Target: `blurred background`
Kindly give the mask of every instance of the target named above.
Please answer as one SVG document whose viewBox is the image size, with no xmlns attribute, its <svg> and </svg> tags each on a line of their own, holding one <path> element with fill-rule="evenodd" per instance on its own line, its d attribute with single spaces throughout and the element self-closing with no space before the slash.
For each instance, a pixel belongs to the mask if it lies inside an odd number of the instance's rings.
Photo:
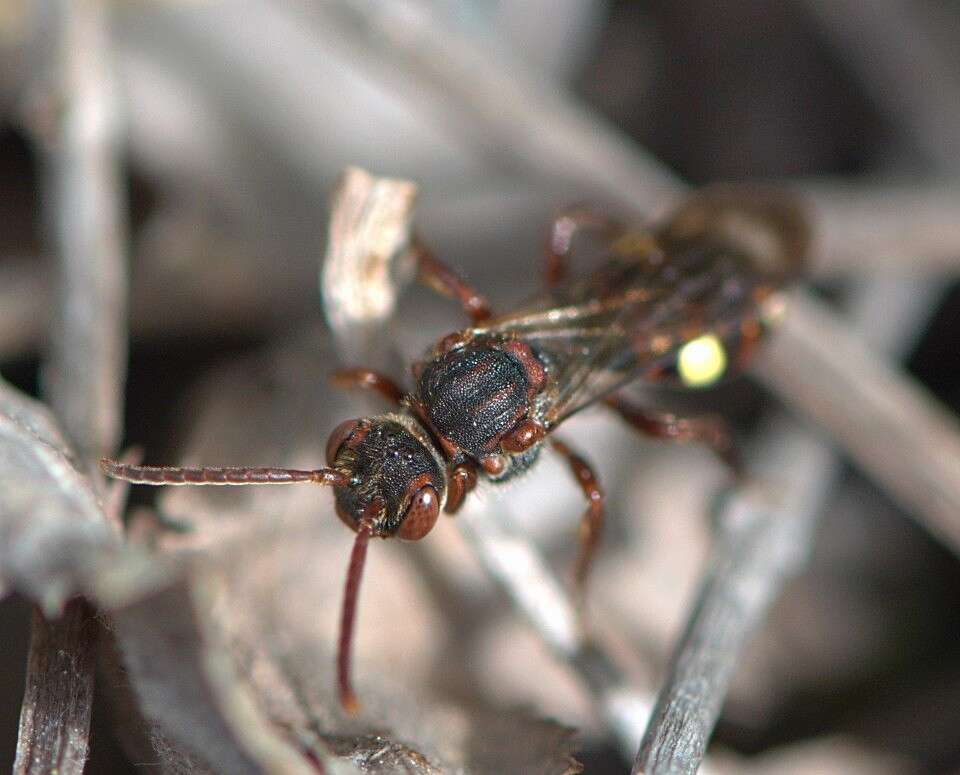
<svg viewBox="0 0 960 775">
<path fill-rule="evenodd" d="M 831 226 L 812 259 L 810 284 L 822 298 L 837 303 L 874 277 L 916 291 L 909 319 L 885 321 L 905 339 L 899 344 L 904 368 L 953 410 L 960 400 L 960 298 L 953 278 L 960 258 L 956 228 L 942 241 L 937 230 L 960 221 L 960 7 L 955 0 L 650 2 L 570 0 L 246 0 L 237 3 L 147 0 L 103 4 L 107 41 L 77 37 L 65 45 L 90 49 L 104 82 L 102 111 L 91 117 L 121 161 L 120 189 L 131 285 L 125 444 L 144 446 L 149 463 L 176 461 L 217 399 L 214 376 L 319 328 L 322 314 L 317 277 L 325 245 L 329 194 L 347 164 L 418 183 L 417 224 L 427 243 L 502 309 L 539 288 L 539 251 L 552 210 L 585 199 L 638 221 L 663 212 L 675 199 L 675 181 L 760 180 L 781 183 L 809 196 L 815 225 Z M 724 772 L 954 772 L 960 764 L 960 567 L 954 554 L 929 536 L 853 468 L 845 467 L 825 504 L 808 566 L 786 589 L 748 650 L 714 737 L 711 768 Z M 610 528 L 594 586 L 598 618 L 618 622 L 613 636 L 649 678 L 651 693 L 685 617 L 709 543 L 705 496 L 724 476 L 707 453 L 639 441 L 601 414 L 588 414 L 566 434 L 596 462 L 610 497 Z M 63 44 L 59 4 L 5 0 L 0 5 L 0 375 L 23 390 L 39 395 L 39 366 L 56 302 L 52 196 L 58 102 L 52 74 Z M 528 707 L 582 730 L 576 748 L 589 773 L 626 773 L 630 763 L 578 684 L 554 662 L 495 590 L 477 591 L 476 622 L 434 654 L 431 670 L 458 673 L 448 684 L 495 707 Z M 565 568 L 581 504 L 559 463 L 551 462 L 503 496 L 533 542 Z M 15 593 L 0 602 L 0 767 L 13 762 L 29 629 L 29 604 Z M 398 303 L 395 343 L 409 359 L 462 321 L 455 306 L 412 288 Z M 745 438 L 766 423 L 775 397 L 745 378 L 711 392 L 702 402 L 735 418 Z M 97 697 L 89 772 L 141 772 L 119 741 L 109 701 Z M 460 557 L 449 536 L 417 558 L 436 575 Z M 431 638 L 461 626 L 436 601 Z M 892 223 L 902 225 L 897 252 L 870 239 Z M 319 451 L 330 426 L 309 421 Z M 202 447 L 208 456 L 218 453 L 212 429 Z M 150 505 L 156 493 L 136 492 L 135 504 Z M 325 499 L 317 517 L 333 522 Z M 637 158 L 650 167 L 637 180 Z"/>
</svg>

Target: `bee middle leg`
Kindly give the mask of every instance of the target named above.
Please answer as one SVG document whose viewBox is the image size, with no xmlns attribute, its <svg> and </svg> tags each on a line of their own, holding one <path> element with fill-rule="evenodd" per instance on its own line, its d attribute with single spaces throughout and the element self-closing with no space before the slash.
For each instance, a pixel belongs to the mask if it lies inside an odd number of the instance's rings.
<svg viewBox="0 0 960 775">
<path fill-rule="evenodd" d="M 586 460 L 574 452 L 562 440 L 551 438 L 551 445 L 567 462 L 588 503 L 587 508 L 582 517 L 578 532 L 579 547 L 574 569 L 574 588 L 578 604 L 582 605 L 589 574 L 602 531 L 604 519 L 604 494 L 600 486 L 598 477 Z"/>
</svg>

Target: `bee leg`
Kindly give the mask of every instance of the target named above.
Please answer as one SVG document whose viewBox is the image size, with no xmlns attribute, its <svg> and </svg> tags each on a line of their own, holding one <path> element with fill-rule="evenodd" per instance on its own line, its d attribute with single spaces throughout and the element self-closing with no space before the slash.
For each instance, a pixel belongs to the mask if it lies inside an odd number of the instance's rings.
<svg viewBox="0 0 960 775">
<path fill-rule="evenodd" d="M 576 480 L 588 502 L 587 508 L 581 520 L 578 532 L 579 547 L 574 569 L 574 588 L 578 603 L 582 609 L 587 581 L 602 530 L 604 518 L 604 495 L 597 476 L 588 462 L 571 450 L 564 442 L 551 437 L 551 445 L 567 462 Z"/>
<path fill-rule="evenodd" d="M 449 473 L 447 498 L 445 511 L 451 515 L 458 511 L 467 495 L 476 487 L 478 476 L 476 468 L 468 463 L 459 463 Z"/>
<path fill-rule="evenodd" d="M 728 468 L 736 480 L 743 477 L 743 466 L 728 423 L 723 418 L 712 415 L 696 417 L 682 417 L 671 413 L 645 409 L 616 394 L 605 399 L 605 404 L 619 414 L 628 424 L 641 433 L 659 439 L 667 439 L 682 442 L 696 442 L 706 444 Z"/>
<path fill-rule="evenodd" d="M 458 301 L 467 315 L 475 325 L 483 322 L 491 317 L 490 307 L 486 298 L 469 285 L 448 266 L 436 257 L 424 244 L 419 237 L 414 237 L 411 243 L 411 249 L 417 263 L 418 280 L 441 295 Z"/>
<path fill-rule="evenodd" d="M 331 385 L 343 389 L 350 389 L 359 388 L 373 390 L 379 393 L 394 405 L 400 406 L 405 392 L 390 378 L 371 370 L 360 368 L 351 368 L 334 371 L 330 376 Z"/>
<path fill-rule="evenodd" d="M 566 277 L 568 270 L 568 259 L 571 252 L 574 237 L 581 230 L 588 229 L 599 233 L 601 237 L 612 240 L 623 234 L 625 230 L 622 224 L 586 204 L 579 204 L 561 209 L 556 213 L 548 234 L 545 247 L 544 281 L 547 288 L 552 288 Z"/>
</svg>

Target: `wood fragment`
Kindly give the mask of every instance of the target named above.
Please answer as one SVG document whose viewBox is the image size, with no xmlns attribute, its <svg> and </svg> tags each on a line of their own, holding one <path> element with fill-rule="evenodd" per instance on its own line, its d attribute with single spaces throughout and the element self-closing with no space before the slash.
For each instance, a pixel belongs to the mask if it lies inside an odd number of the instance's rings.
<svg viewBox="0 0 960 775">
<path fill-rule="evenodd" d="M 51 773 L 82 773 L 88 757 L 90 712 L 93 699 L 96 650 L 99 628 L 92 606 L 80 599 L 76 599 L 67 604 L 62 616 L 54 622 L 47 621 L 37 607 L 33 612 L 31 624 L 31 643 L 28 659 L 26 684 L 20 719 L 18 748 L 13 770 L 15 775 L 47 775 Z"/>
<path fill-rule="evenodd" d="M 345 170 L 332 196 L 327 247 L 321 270 L 321 287 L 325 314 L 332 329 L 339 334 L 338 341 L 345 359 L 353 362 L 380 363 L 389 357 L 379 323 L 392 315 L 398 295 L 412 276 L 413 265 L 407 254 L 411 242 L 413 209 L 417 192 L 417 185 L 410 181 L 374 176 L 361 169 L 352 167 Z"/>
</svg>

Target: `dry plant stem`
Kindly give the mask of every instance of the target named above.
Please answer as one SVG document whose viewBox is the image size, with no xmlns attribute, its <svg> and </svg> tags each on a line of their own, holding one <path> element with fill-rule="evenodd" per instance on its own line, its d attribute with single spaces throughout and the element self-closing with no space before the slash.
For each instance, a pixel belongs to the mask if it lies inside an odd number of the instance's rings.
<svg viewBox="0 0 960 775">
<path fill-rule="evenodd" d="M 97 0 L 60 0 L 52 5 L 57 62 L 51 69 L 52 103 L 60 108 L 53 127 L 33 127 L 48 156 L 49 212 L 59 265 L 58 318 L 50 338 L 51 350 L 44 369 L 46 394 L 74 446 L 93 474 L 96 456 L 113 451 L 119 437 L 126 348 L 126 280 L 114 98 L 105 7 Z M 69 603 L 62 618 L 48 623 L 38 610 L 34 611 L 25 691 L 14 772 L 81 774 L 89 751 L 89 730 L 96 658 L 97 627 L 88 604 L 79 600 Z"/>
<path fill-rule="evenodd" d="M 836 181 L 794 183 L 785 181 L 785 185 L 792 187 L 810 204 L 816 229 L 816 243 L 811 270 L 816 277 L 879 271 L 900 271 L 905 274 L 955 273 L 960 254 L 960 186 L 952 182 L 912 185 L 860 182 L 853 184 Z"/>
<path fill-rule="evenodd" d="M 339 332 L 338 342 L 345 358 L 360 363 L 368 363 L 389 357 L 381 345 L 383 339 L 375 322 L 393 315 L 398 292 L 412 271 L 412 261 L 405 266 L 400 260 L 410 246 L 412 213 L 417 191 L 416 185 L 408 181 L 373 176 L 359 168 L 347 168 L 332 195 L 330 221 L 326 253 L 321 272 L 320 283 L 326 316 L 332 329 Z"/>
<path fill-rule="evenodd" d="M 53 98 L 63 103 L 56 127 L 48 137 L 44 127 L 37 127 L 37 135 L 47 154 L 48 200 L 47 220 L 51 224 L 59 275 L 50 347 L 43 374 L 45 393 L 78 453 L 91 461 L 114 450 L 120 437 L 126 353 L 126 305 L 127 277 L 124 250 L 126 241 L 118 143 L 114 80 L 110 69 L 106 6 L 99 0 L 59 1 L 60 42 L 59 91 Z"/>
<path fill-rule="evenodd" d="M 782 181 L 785 186 L 797 190 L 811 205 L 817 228 L 817 246 L 811 271 L 816 277 L 834 277 L 864 271 L 900 269 L 910 273 L 934 274 L 955 272 L 960 256 L 960 186 L 948 182 L 910 185 L 798 181 Z M 287 313 L 298 314 L 315 306 L 313 289 L 292 292 L 266 271 L 267 267 L 249 263 L 229 287 L 222 282 L 223 268 L 218 262 L 201 263 L 191 268 L 189 295 L 185 295 L 181 284 L 170 282 L 169 272 L 154 255 L 139 255 L 137 280 L 131 300 L 131 328 L 135 334 L 153 336 L 165 322 L 167 329 L 184 334 L 231 331 L 252 325 L 274 324 Z M 0 331 L 0 358 L 16 357 L 35 349 L 41 341 L 50 304 L 43 258 L 5 258 L 0 261 L 0 307 L 4 312 L 6 324 Z"/>
<path fill-rule="evenodd" d="M 424 105 L 424 95 L 429 95 L 425 109 L 485 153 L 494 165 L 514 176 L 519 169 L 547 181 L 555 181 L 558 177 L 598 186 L 600 190 L 615 191 L 617 196 L 641 213 L 661 208 L 679 185 L 679 179 L 599 115 L 569 99 L 526 71 L 521 61 L 502 63 L 496 53 L 473 45 L 455 31 L 436 23 L 435 16 L 391 13 L 392 6 L 354 1 L 327 5 L 317 11 L 324 29 L 336 29 L 363 54 L 361 68 L 379 68 L 378 73 L 415 105 Z"/>
<path fill-rule="evenodd" d="M 48 622 L 36 607 L 33 612 L 31 643 L 27 669 L 27 679 L 20 723 L 20 737 L 14 771 L 15 775 L 30 773 L 82 773 L 87 758 L 89 715 L 93 697 L 93 672 L 95 668 L 98 627 L 93 609 L 85 601 L 77 599 L 68 603 L 61 618 L 54 622 Z M 59 719 L 50 715 L 54 708 L 60 715 Z"/>
<path fill-rule="evenodd" d="M 772 434 L 766 448 L 769 462 L 776 461 L 778 471 L 789 471 L 789 481 L 775 480 L 777 502 L 761 489 L 740 488 L 731 492 L 718 517 L 719 526 L 708 567 L 700 583 L 696 601 L 672 658 L 665 683 L 658 696 L 633 768 L 634 774 L 693 773 L 699 769 L 746 639 L 754 631 L 787 578 L 798 569 L 811 542 L 811 535 L 821 503 L 831 484 L 831 453 L 801 429 L 787 426 Z"/>
</svg>

